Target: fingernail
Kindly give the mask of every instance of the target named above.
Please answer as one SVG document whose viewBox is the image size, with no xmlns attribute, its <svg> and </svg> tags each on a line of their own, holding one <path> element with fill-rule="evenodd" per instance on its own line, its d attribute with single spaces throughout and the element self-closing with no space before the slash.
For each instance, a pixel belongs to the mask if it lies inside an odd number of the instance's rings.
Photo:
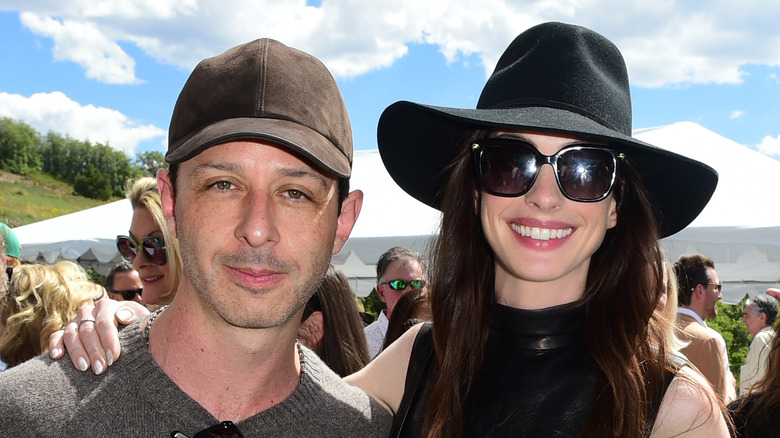
<svg viewBox="0 0 780 438">
<path fill-rule="evenodd" d="M 93 364 L 93 372 L 97 375 L 101 374 L 103 371 L 103 367 L 102 363 L 98 360 L 96 360 Z"/>
<path fill-rule="evenodd" d="M 59 358 L 62 354 L 62 350 L 58 348 L 56 348 L 51 351 L 51 354 L 54 359 Z"/>
<path fill-rule="evenodd" d="M 121 321 L 126 321 L 131 319 L 133 315 L 133 314 L 130 310 L 126 309 L 120 309 L 117 313 L 117 318 Z"/>
<path fill-rule="evenodd" d="M 78 361 L 78 369 L 81 371 L 85 371 L 87 370 L 89 366 L 87 362 L 84 358 L 79 358 Z"/>
<path fill-rule="evenodd" d="M 113 359 L 113 354 L 111 350 L 106 350 L 106 358 L 108 366 L 109 366 L 113 365 L 114 357 Z"/>
</svg>

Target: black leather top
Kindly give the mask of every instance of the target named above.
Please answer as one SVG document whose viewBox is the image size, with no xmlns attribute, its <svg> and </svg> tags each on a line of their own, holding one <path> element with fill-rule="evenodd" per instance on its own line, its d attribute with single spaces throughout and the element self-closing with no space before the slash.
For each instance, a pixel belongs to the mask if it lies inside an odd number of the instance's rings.
<svg viewBox="0 0 780 438">
<path fill-rule="evenodd" d="M 494 304 L 491 313 L 491 329 L 488 340 L 484 365 L 474 380 L 473 390 L 464 404 L 464 437 L 574 437 L 587 420 L 594 398 L 595 371 L 586 350 L 584 336 L 586 312 L 584 307 L 569 309 L 561 307 L 529 311 Z M 405 437 L 419 437 L 424 418 L 425 408 L 437 368 L 435 363 L 425 369 L 421 385 L 414 391 L 406 390 L 404 397 L 412 396 L 410 409 L 398 436 Z"/>
</svg>

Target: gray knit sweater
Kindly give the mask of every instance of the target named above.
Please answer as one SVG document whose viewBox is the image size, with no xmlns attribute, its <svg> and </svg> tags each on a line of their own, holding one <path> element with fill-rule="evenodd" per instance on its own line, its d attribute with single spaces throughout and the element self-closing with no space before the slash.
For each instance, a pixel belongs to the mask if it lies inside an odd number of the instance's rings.
<svg viewBox="0 0 780 438">
<path fill-rule="evenodd" d="M 191 437 L 198 431 L 218 423 L 217 419 L 177 387 L 154 361 L 140 333 L 140 324 L 136 323 L 121 330 L 122 358 L 101 376 L 75 370 L 69 358 L 53 361 L 45 354 L 0 374 L 0 436 L 32 437 L 169 437 L 173 430 L 178 430 Z M 312 352 L 304 348 L 304 370 L 301 384 L 285 401 L 236 424 L 246 437 L 388 437 L 392 419 L 390 414 L 362 391 L 345 383 Z"/>
</svg>

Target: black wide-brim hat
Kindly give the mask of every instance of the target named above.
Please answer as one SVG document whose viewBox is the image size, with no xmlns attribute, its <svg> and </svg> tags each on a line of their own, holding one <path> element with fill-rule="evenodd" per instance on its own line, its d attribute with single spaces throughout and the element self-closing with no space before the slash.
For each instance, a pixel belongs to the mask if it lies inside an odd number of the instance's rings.
<svg viewBox="0 0 780 438">
<path fill-rule="evenodd" d="M 623 58 L 616 46 L 602 35 L 583 27 L 555 22 L 538 25 L 520 34 L 507 48 L 485 86 L 475 109 L 446 108 L 401 101 L 390 105 L 381 115 L 378 126 L 378 148 L 386 168 L 398 185 L 413 197 L 434 208 L 439 209 L 447 177 L 446 168 L 465 145 L 466 136 L 474 130 L 519 129 L 572 135 L 579 138 L 605 142 L 633 163 L 654 201 L 662 238 L 671 235 L 683 229 L 697 217 L 712 196 L 718 181 L 717 172 L 705 164 L 635 139 L 631 135 L 632 112 L 628 76 Z"/>
</svg>

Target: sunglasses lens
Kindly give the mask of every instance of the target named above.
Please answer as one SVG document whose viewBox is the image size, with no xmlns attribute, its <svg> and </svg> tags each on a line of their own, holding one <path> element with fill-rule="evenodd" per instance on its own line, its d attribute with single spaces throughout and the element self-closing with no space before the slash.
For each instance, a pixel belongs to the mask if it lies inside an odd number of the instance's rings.
<svg viewBox="0 0 780 438">
<path fill-rule="evenodd" d="M 392 280 L 388 282 L 388 283 L 392 289 L 399 291 L 401 290 L 405 290 L 407 286 L 407 284 L 404 280 L 396 279 L 397 280 Z"/>
<path fill-rule="evenodd" d="M 480 157 L 480 171 L 483 183 L 486 189 L 495 194 L 517 196 L 525 194 L 533 183 L 537 170 L 536 159 L 533 151 L 520 142 L 514 142 L 510 144 L 491 144 L 486 146 Z"/>
<path fill-rule="evenodd" d="M 129 238 L 125 237 L 118 237 L 117 240 L 117 248 L 123 258 L 128 261 L 132 262 L 137 254 L 136 249 L 133 243 Z"/>
<path fill-rule="evenodd" d="M 129 290 L 121 291 L 121 293 L 122 297 L 126 300 L 132 300 L 134 299 L 136 295 L 141 295 L 142 293 L 142 289 L 139 289 L 135 290 Z"/>
<path fill-rule="evenodd" d="M 565 152 L 558 157 L 557 166 L 559 183 L 562 190 L 568 197 L 578 200 L 588 201 L 601 199 L 608 193 L 612 186 L 615 174 L 615 159 L 608 150 L 586 148 L 584 149 L 573 149 Z"/>
<path fill-rule="evenodd" d="M 414 289 L 420 289 L 422 286 L 422 280 L 413 280 L 410 282 L 410 286 Z"/>
<path fill-rule="evenodd" d="M 163 265 L 167 261 L 163 242 L 159 238 L 153 237 L 144 239 L 143 244 L 143 250 L 148 261 L 153 264 L 158 265 Z"/>
</svg>

